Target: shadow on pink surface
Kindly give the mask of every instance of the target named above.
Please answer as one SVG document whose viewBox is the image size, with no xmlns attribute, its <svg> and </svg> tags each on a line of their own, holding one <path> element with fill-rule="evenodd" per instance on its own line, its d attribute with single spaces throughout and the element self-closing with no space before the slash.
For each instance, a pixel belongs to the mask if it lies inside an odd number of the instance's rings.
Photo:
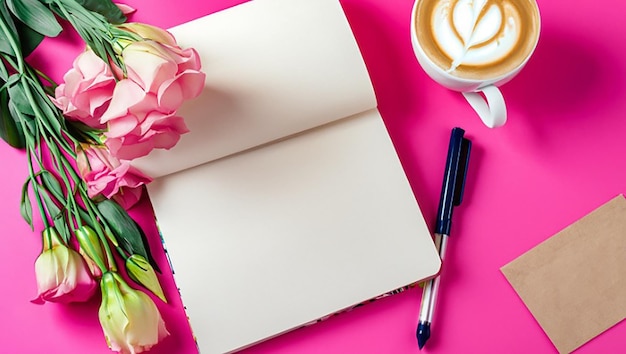
<svg viewBox="0 0 626 354">
<path fill-rule="evenodd" d="M 523 113 L 523 119 L 538 132 L 554 129 L 572 123 L 571 119 L 580 119 L 597 120 L 598 116 L 594 114 L 614 104 L 615 90 L 624 90 L 624 84 L 614 81 L 619 77 L 623 77 L 623 65 L 613 47 L 602 47 L 606 44 L 590 40 L 582 40 L 574 33 L 569 33 L 552 31 L 548 28 L 542 32 L 538 46 L 533 56 L 521 73 L 503 88 L 510 107 Z M 580 113 L 590 113 L 585 115 Z"/>
</svg>

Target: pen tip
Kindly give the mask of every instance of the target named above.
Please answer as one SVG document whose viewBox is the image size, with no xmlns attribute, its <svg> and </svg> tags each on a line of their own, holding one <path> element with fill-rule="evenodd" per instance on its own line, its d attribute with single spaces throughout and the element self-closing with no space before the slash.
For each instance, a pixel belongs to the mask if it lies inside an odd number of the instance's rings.
<svg viewBox="0 0 626 354">
<path fill-rule="evenodd" d="M 418 344 L 419 349 L 421 350 L 424 346 L 426 342 L 430 337 L 430 324 L 426 322 L 420 322 L 418 325 L 417 331 L 416 333 Z"/>
</svg>

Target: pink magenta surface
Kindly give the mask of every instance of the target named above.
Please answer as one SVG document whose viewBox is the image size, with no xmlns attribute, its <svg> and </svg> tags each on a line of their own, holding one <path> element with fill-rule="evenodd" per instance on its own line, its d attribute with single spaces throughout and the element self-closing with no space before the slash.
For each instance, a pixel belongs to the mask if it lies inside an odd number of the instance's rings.
<svg viewBox="0 0 626 354">
<path fill-rule="evenodd" d="M 411 0 L 342 0 L 343 5 L 369 68 L 381 111 L 427 221 L 432 229 L 437 207 L 450 128 L 460 125 L 474 144 L 464 202 L 455 212 L 453 231 L 443 271 L 440 301 L 425 353 L 554 353 L 555 349 L 499 270 L 500 267 L 618 194 L 626 192 L 626 42 L 619 37 L 626 32 L 626 3 L 616 0 L 602 2 L 570 1 L 566 10 L 560 2 L 539 0 L 543 27 L 537 51 L 521 74 L 503 88 L 509 109 L 509 123 L 495 131 L 484 126 L 459 94 L 440 87 L 424 74 L 413 55 L 409 35 Z M 0 188 L 0 282 L 2 286 L 0 308 L 0 353 L 109 354 L 97 319 L 98 297 L 86 304 L 63 306 L 52 304 L 38 306 L 28 302 L 37 295 L 33 264 L 41 248 L 38 232 L 32 233 L 19 214 L 20 189 L 27 175 L 25 155 L 1 143 L 0 152 L 2 169 Z M 417 288 L 340 315 L 320 324 L 291 332 L 245 350 L 245 354 L 266 353 L 418 353 L 415 334 L 421 291 Z M 194 1 L 190 0 L 124 1 L 138 10 L 131 20 L 169 27 L 239 4 L 241 0 Z M 150 352 L 157 354 L 196 354 L 194 341 L 171 275 L 161 276 L 169 304 L 158 303 L 172 335 Z M 46 71 L 58 82 L 81 49 L 74 38 L 47 41 L 31 60 L 45 64 Z M 626 322 L 621 322 L 579 349 L 577 353 L 626 353 Z M 150 214 L 150 203 L 146 199 L 131 213 L 146 230 L 161 268 L 167 267 Z"/>
</svg>

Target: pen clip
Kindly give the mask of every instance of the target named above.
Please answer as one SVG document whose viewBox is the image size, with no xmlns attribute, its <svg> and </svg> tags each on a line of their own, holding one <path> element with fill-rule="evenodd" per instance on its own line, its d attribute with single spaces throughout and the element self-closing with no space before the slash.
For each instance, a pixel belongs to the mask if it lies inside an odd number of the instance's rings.
<svg viewBox="0 0 626 354">
<path fill-rule="evenodd" d="M 454 207 L 460 205 L 462 199 L 471 148 L 471 141 L 463 137 L 465 131 L 460 128 L 456 127 L 452 129 L 447 157 L 443 183 L 435 231 L 436 233 L 448 235 L 450 230 L 453 211 Z"/>
<path fill-rule="evenodd" d="M 454 182 L 454 187 L 453 198 L 452 202 L 454 206 L 458 206 L 461 204 L 465 187 L 466 178 L 469 161 L 471 147 L 472 143 L 469 139 L 462 137 L 461 143 L 459 152 L 456 179 Z"/>
</svg>

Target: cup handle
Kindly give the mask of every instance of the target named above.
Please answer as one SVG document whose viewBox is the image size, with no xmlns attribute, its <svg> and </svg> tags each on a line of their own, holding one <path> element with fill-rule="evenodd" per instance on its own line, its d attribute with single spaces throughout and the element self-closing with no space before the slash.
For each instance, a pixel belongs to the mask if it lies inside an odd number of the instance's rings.
<svg viewBox="0 0 626 354">
<path fill-rule="evenodd" d="M 474 109 L 486 125 L 491 128 L 499 127 L 505 124 L 507 119 L 507 112 L 504 98 L 500 90 L 496 86 L 490 85 L 480 89 L 476 92 L 462 92 L 468 102 Z"/>
</svg>

